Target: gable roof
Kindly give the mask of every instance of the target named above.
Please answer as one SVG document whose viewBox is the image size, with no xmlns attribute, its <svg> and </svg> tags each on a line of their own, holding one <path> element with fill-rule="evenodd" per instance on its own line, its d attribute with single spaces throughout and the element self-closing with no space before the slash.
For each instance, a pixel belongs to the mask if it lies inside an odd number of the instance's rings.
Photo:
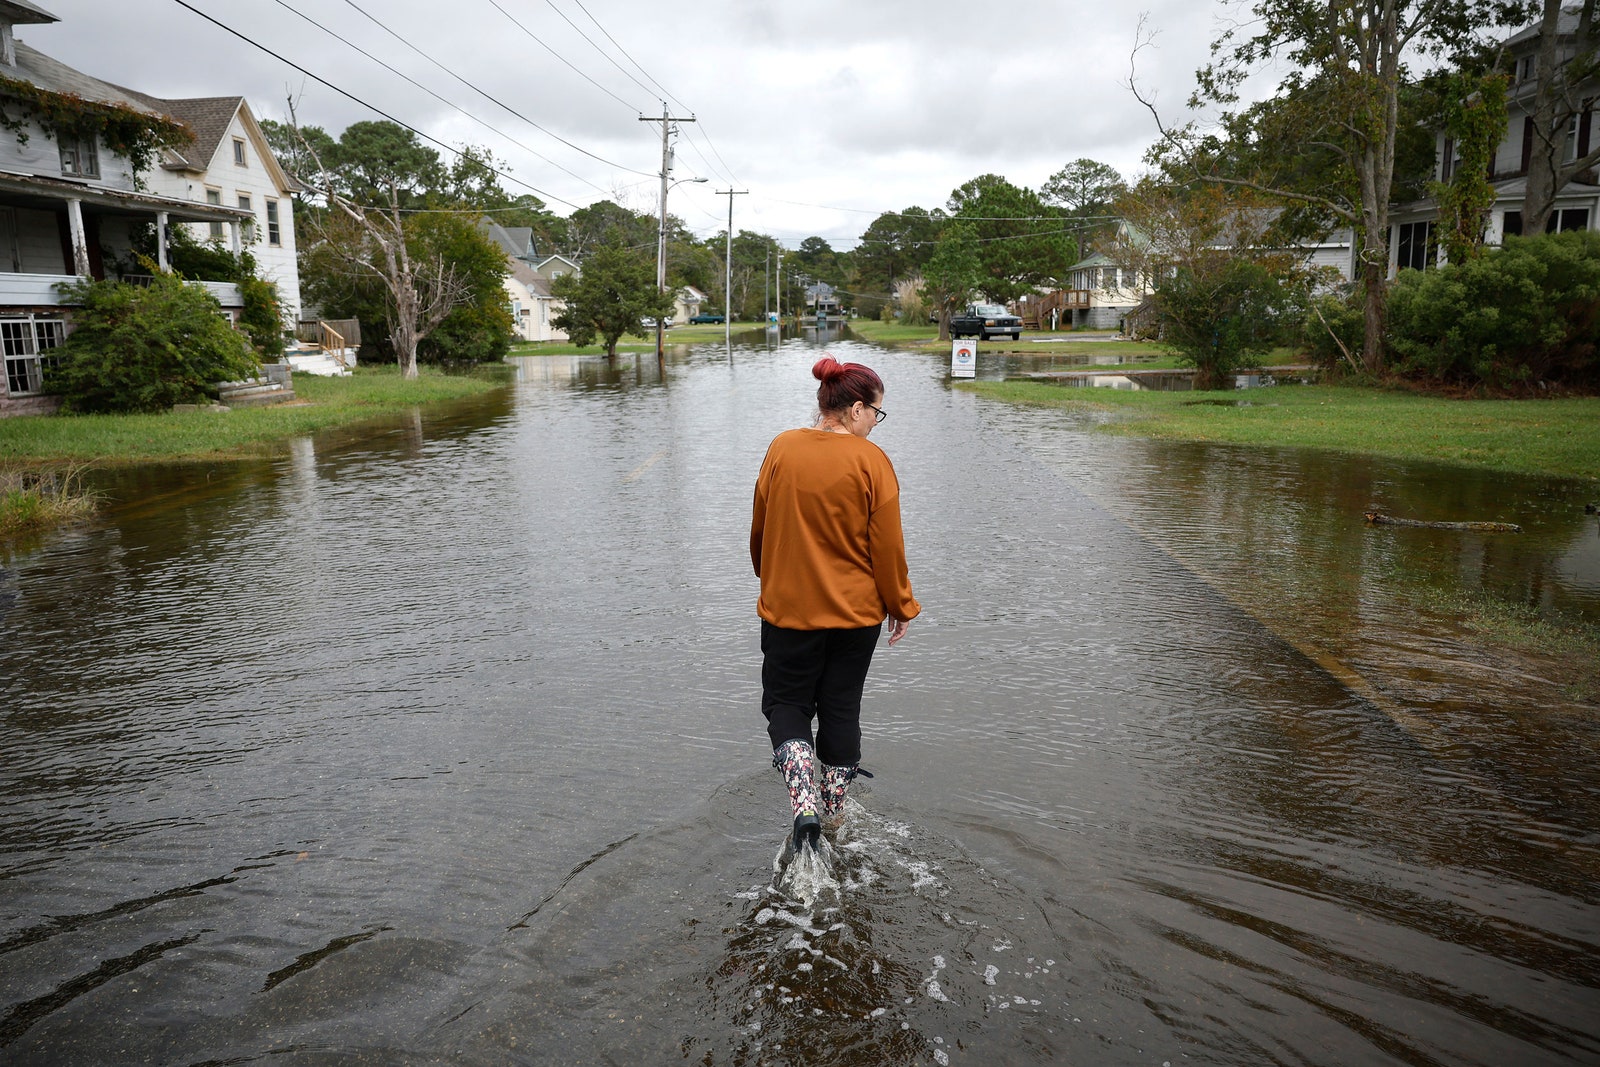
<svg viewBox="0 0 1600 1067">
<path fill-rule="evenodd" d="M 553 262 L 558 260 L 566 265 L 573 270 L 580 270 L 580 264 L 568 257 L 558 253 L 549 255 L 535 264 L 535 268 L 541 272 Z"/>
<path fill-rule="evenodd" d="M 537 256 L 531 227 L 504 227 L 488 216 L 484 216 L 478 223 L 478 228 L 510 258 L 530 261 Z"/>
<path fill-rule="evenodd" d="M 157 111 L 179 121 L 192 130 L 195 136 L 194 143 L 181 149 L 168 149 L 162 166 L 169 170 L 203 173 L 212 166 L 234 120 L 237 116 L 248 139 L 253 142 L 269 174 L 280 189 L 287 193 L 301 190 L 305 187 L 286 172 L 273 153 L 246 99 L 241 96 L 165 99 L 129 89 L 122 90 Z"/>
<path fill-rule="evenodd" d="M 183 99 L 162 99 L 129 90 L 136 96 L 162 112 L 182 121 L 195 132 L 195 140 L 192 145 L 174 154 L 185 166 L 167 165 L 172 169 L 206 169 L 214 158 L 222 140 L 244 100 L 241 96 Z"/>
</svg>

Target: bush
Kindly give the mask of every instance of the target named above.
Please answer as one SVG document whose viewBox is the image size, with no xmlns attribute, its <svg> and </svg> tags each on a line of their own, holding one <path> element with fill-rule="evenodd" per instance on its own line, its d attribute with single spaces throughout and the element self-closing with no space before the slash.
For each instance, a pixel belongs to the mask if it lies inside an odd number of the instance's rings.
<svg viewBox="0 0 1600 1067">
<path fill-rule="evenodd" d="M 1544 382 L 1583 388 L 1600 387 L 1600 362 L 1596 355 L 1600 337 L 1600 232 L 1579 231 L 1522 238 L 1509 237 L 1501 251 L 1470 262 L 1427 271 L 1402 271 L 1389 294 L 1386 342 L 1398 373 L 1434 383 L 1512 389 Z"/>
<path fill-rule="evenodd" d="M 1281 340 L 1291 322 L 1298 323 L 1299 287 L 1267 265 L 1220 251 L 1195 256 L 1177 268 L 1155 293 L 1152 302 L 1163 340 L 1176 350 L 1181 362 L 1196 367 L 1194 389 L 1220 389 L 1232 387 L 1231 375 L 1251 359 L 1265 353 Z"/>
<path fill-rule="evenodd" d="M 58 285 L 65 302 L 81 306 L 73 315 L 75 329 L 57 352 L 57 365 L 45 371 L 46 390 L 63 397 L 63 411 L 91 413 L 157 412 L 179 403 L 203 402 L 217 382 L 252 377 L 259 369 L 245 338 L 231 327 L 216 300 L 200 286 L 186 284 L 173 276 L 156 274 L 147 288 L 106 281 L 83 281 Z"/>
<path fill-rule="evenodd" d="M 1309 355 L 1324 369 L 1332 370 L 1344 362 L 1355 360 L 1355 369 L 1359 370 L 1364 341 L 1364 319 L 1360 293 L 1355 291 L 1322 293 L 1310 301 L 1302 331 L 1302 342 Z"/>
<path fill-rule="evenodd" d="M 185 226 L 169 227 L 168 262 L 173 272 L 186 279 L 234 283 L 240 291 L 243 303 L 238 324 L 263 362 L 277 361 L 283 354 L 285 326 L 276 285 L 259 277 L 255 258 L 249 250 L 243 250 L 236 255 L 217 240 L 202 242 Z M 134 261 L 119 264 L 125 273 L 156 273 L 156 234 L 154 226 L 145 226 L 135 233 L 132 246 Z"/>
</svg>

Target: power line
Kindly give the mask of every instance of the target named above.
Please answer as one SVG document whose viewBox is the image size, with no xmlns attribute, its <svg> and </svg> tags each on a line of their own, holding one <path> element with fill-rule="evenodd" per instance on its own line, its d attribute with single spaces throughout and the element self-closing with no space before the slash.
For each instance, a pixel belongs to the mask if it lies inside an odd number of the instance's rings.
<svg viewBox="0 0 1600 1067">
<path fill-rule="evenodd" d="M 434 57 L 423 51 L 410 41 L 398 34 L 394 30 L 377 19 L 352 0 L 343 0 L 346 4 L 354 9 L 416 53 L 480 95 L 501 108 L 505 111 L 536 129 L 578 152 L 589 157 L 614 168 L 636 174 L 651 176 L 646 172 L 642 172 L 607 159 L 585 149 L 569 141 L 519 112 L 446 66 Z M 529 148 L 507 137 L 515 144 L 539 158 L 576 178 L 603 192 L 604 190 L 576 174 L 557 164 Z M 462 113 L 467 114 L 463 109 L 455 108 Z M 281 5 L 284 0 L 277 0 Z M 387 68 L 387 64 L 383 64 L 388 70 L 394 68 Z M 468 114 L 469 119 L 474 117 Z M 400 77 L 406 77 L 403 73 Z M 307 17 L 302 14 L 302 18 Z M 408 77 L 406 80 L 411 81 Z M 353 45 L 350 47 L 358 47 Z M 413 80 L 412 84 L 416 84 Z"/>
<path fill-rule="evenodd" d="M 483 120 L 469 113 L 457 105 L 388 64 L 342 36 L 294 8 L 284 0 L 275 0 L 278 5 L 303 19 L 348 47 L 371 60 L 415 87 L 420 89 L 459 113 L 534 156 L 600 192 L 606 192 L 603 188 L 548 158 Z M 600 159 L 609 165 L 616 166 L 608 161 Z M 410 44 L 402 39 L 402 43 Z"/>
<path fill-rule="evenodd" d="M 174 2 L 243 41 L 360 105 L 458 157 L 467 158 L 464 152 L 408 124 L 322 77 L 193 6 L 185 0 L 174 0 Z M 534 186 L 510 173 L 486 164 L 482 164 L 487 169 L 541 196 L 577 210 L 579 205 Z"/>
<path fill-rule="evenodd" d="M 616 69 L 640 88 L 654 96 L 656 91 L 643 83 L 630 72 L 617 63 L 615 59 L 608 54 L 574 22 L 550 0 L 545 0 L 545 3 L 602 57 L 612 64 Z M 592 14 L 589 18 L 594 21 Z M 605 32 L 603 26 L 601 32 Z M 610 40 L 610 34 L 606 35 Z"/>
<path fill-rule="evenodd" d="M 562 63 L 606 94 L 636 112 L 642 110 L 634 106 L 586 74 L 540 38 L 513 16 L 496 0 L 489 0 L 489 3 L 524 33 Z"/>
<path fill-rule="evenodd" d="M 573 1 L 617 49 L 648 79 L 670 100 L 684 110 L 694 111 L 674 96 L 638 63 L 588 10 L 580 0 Z"/>
</svg>

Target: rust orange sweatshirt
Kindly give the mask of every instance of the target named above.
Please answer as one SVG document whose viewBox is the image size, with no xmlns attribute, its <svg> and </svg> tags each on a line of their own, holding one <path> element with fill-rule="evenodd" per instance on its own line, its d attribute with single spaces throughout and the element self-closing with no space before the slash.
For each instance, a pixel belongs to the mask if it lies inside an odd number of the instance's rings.
<svg viewBox="0 0 1600 1067">
<path fill-rule="evenodd" d="M 886 615 L 909 621 L 921 612 L 909 583 L 900 514 L 898 481 L 889 459 L 877 445 L 856 436 L 815 429 L 795 429 L 780 434 L 770 445 L 757 479 L 750 539 L 751 558 L 761 585 L 757 614 L 777 626 L 801 630 L 865 627 L 882 623 Z"/>
</svg>

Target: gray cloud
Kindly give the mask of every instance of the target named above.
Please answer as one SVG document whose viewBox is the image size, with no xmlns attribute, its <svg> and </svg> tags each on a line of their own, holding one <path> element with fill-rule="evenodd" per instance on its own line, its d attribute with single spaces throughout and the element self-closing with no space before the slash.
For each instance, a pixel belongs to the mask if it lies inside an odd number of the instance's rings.
<svg viewBox="0 0 1600 1067">
<path fill-rule="evenodd" d="M 879 211 L 942 205 L 953 187 L 989 171 L 1033 187 L 1071 159 L 1088 155 L 1132 174 L 1156 129 L 1124 85 L 1140 13 L 1104 4 L 1002 0 L 979 7 L 950 0 L 818 0 L 801 6 L 714 0 L 687 7 L 630 0 L 584 0 L 604 32 L 571 0 L 498 0 L 543 46 L 486 0 L 354 0 L 388 27 L 520 114 L 607 161 L 583 156 L 496 106 L 374 25 L 348 0 L 187 0 L 243 35 L 444 142 L 486 144 L 522 180 L 552 198 L 582 205 L 620 191 L 646 210 L 654 205 L 653 175 L 659 164 L 659 128 L 638 115 L 659 114 L 663 95 L 675 113 L 692 111 L 701 121 L 685 129 L 677 154 L 679 176 L 703 175 L 711 182 L 675 188 L 670 207 L 699 233 L 715 232 L 726 219 L 726 201 L 712 192 L 733 183 L 752 192 L 736 204 L 735 224 L 796 240 L 815 232 L 847 246 Z M 286 118 L 285 96 L 297 95 L 300 120 L 336 131 L 373 114 L 170 0 L 40 0 L 61 22 L 21 28 L 27 43 L 86 72 L 160 96 L 246 95 L 264 117 Z M 1148 25 L 1157 32 L 1154 47 L 1140 54 L 1140 82 L 1176 114 L 1216 30 L 1212 6 L 1187 0 L 1150 0 Z M 309 16 L 502 133 L 494 133 L 299 18 L 290 9 Z"/>
</svg>

